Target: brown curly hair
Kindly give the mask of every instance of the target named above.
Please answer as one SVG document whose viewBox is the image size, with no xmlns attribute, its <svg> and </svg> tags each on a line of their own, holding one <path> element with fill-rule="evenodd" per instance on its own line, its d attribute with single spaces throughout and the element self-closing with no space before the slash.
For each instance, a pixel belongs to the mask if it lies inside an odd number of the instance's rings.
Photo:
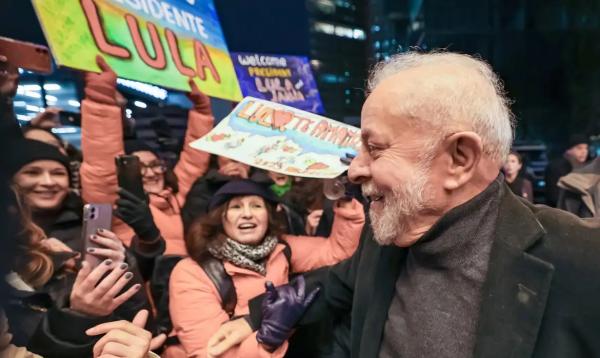
<svg viewBox="0 0 600 358">
<path fill-rule="evenodd" d="M 9 211 L 19 218 L 20 229 L 17 234 L 16 238 L 16 252 L 11 267 L 24 281 L 35 288 L 41 287 L 50 280 L 54 273 L 54 266 L 51 257 L 51 251 L 42 244 L 42 241 L 47 238 L 43 230 L 32 221 L 30 209 L 24 203 L 23 199 L 17 190 L 13 188 L 13 192 L 15 195 L 15 202 L 16 206 L 11 208 Z"/>
<path fill-rule="evenodd" d="M 197 219 L 191 224 L 185 239 L 186 248 L 190 257 L 197 261 L 208 252 L 208 245 L 214 242 L 224 242 L 226 238 L 222 222 L 224 214 L 228 207 L 230 200 Z M 282 216 L 285 213 L 278 213 L 273 206 L 273 205 L 265 201 L 268 214 L 268 228 L 265 236 L 279 236 L 286 233 L 286 225 Z"/>
</svg>

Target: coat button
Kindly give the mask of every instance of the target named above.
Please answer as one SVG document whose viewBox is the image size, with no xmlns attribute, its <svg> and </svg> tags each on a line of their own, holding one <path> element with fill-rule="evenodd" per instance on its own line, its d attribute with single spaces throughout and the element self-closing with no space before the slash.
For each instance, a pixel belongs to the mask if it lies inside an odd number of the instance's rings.
<svg viewBox="0 0 600 358">
<path fill-rule="evenodd" d="M 530 299 L 530 295 L 527 292 L 521 291 L 517 293 L 517 298 L 520 303 L 524 304 L 528 304 Z"/>
</svg>

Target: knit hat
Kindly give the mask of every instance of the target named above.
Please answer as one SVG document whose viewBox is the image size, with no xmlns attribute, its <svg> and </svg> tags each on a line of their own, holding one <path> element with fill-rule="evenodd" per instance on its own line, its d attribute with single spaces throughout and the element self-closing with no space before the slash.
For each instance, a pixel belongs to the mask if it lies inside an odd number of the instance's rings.
<svg viewBox="0 0 600 358">
<path fill-rule="evenodd" d="M 26 165 L 32 162 L 40 160 L 50 160 L 58 162 L 64 166 L 69 171 L 69 158 L 63 154 L 54 146 L 40 141 L 29 139 L 23 139 L 15 142 L 14 146 L 13 156 L 10 161 L 9 173 L 13 175 Z"/>
<path fill-rule="evenodd" d="M 143 151 L 147 151 L 151 152 L 156 155 L 156 151 L 144 141 L 136 139 L 128 139 L 124 141 L 124 145 L 125 153 L 127 154 L 131 154 L 135 152 Z"/>
<path fill-rule="evenodd" d="M 588 138 L 586 135 L 582 134 L 574 134 L 569 137 L 568 145 L 567 149 L 569 149 L 577 145 L 582 144 L 587 144 L 588 142 Z"/>
<path fill-rule="evenodd" d="M 231 181 L 222 186 L 212 197 L 209 202 L 208 211 L 211 211 L 216 208 L 225 203 L 234 197 L 238 196 L 255 195 L 262 197 L 266 201 L 276 205 L 278 201 L 274 194 L 265 186 L 248 179 L 240 179 Z"/>
</svg>

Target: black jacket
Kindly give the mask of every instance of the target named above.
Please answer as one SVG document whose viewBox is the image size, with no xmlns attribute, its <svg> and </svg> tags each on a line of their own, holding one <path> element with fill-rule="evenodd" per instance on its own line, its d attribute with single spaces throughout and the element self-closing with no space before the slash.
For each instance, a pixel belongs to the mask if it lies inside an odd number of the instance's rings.
<svg viewBox="0 0 600 358">
<path fill-rule="evenodd" d="M 550 162 L 545 172 L 545 184 L 546 204 L 553 207 L 556 207 L 559 197 L 559 187 L 557 186 L 558 182 L 561 177 L 566 175 L 572 171 L 573 167 L 567 158 L 561 157 Z"/>
<path fill-rule="evenodd" d="M 484 285 L 474 353 L 475 358 L 511 357 L 515 358 L 536 357 L 600 357 L 600 278 L 598 259 L 600 255 L 600 222 L 582 220 L 568 213 L 543 206 L 535 206 L 516 196 L 504 186 L 496 230 L 496 237 L 492 248 L 487 276 Z M 384 328 L 396 281 L 407 250 L 394 246 L 380 246 L 368 237 L 373 235 L 367 232 L 354 256 L 332 268 L 323 283 L 324 290 L 303 318 L 303 323 L 310 323 L 332 313 L 351 317 L 350 346 L 351 357 L 371 358 L 378 356 Z M 259 300 L 250 303 L 254 327 L 259 324 L 257 312 Z"/>
<path fill-rule="evenodd" d="M 10 285 L 8 289 L 8 303 L 4 308 L 13 336 L 13 343 L 18 346 L 25 346 L 30 351 L 47 358 L 70 358 L 91 357 L 93 345 L 101 337 L 89 337 L 84 333 L 87 329 L 101 323 L 123 319 L 131 321 L 137 312 L 142 309 L 151 309 L 144 290 L 138 291 L 133 297 L 118 308 L 111 315 L 104 317 L 92 317 L 73 311 L 69 309 L 69 298 L 75 277 L 74 273 L 61 273 L 56 275 L 43 287 L 33 292 L 16 289 Z M 136 283 L 142 283 L 140 278 L 137 274 L 132 281 L 125 289 Z M 134 260 L 129 256 L 128 261 L 131 269 L 136 270 Z M 150 321 L 145 328 L 154 331 L 154 322 Z"/>
<path fill-rule="evenodd" d="M 45 213 L 39 215 L 39 217 L 34 214 L 34 222 L 43 229 L 47 237 L 55 238 L 63 242 L 73 250 L 80 252 L 83 250 L 82 231 L 82 219 L 83 203 L 81 198 L 76 193 L 70 193 L 66 198 L 60 211 L 52 215 Z"/>
</svg>

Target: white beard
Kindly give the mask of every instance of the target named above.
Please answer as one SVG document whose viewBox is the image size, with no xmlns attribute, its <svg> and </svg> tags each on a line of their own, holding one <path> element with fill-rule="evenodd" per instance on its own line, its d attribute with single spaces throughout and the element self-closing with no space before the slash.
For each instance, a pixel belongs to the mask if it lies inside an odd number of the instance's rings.
<svg viewBox="0 0 600 358">
<path fill-rule="evenodd" d="M 410 230 L 411 222 L 415 217 L 427 207 L 425 193 L 429 171 L 429 168 L 418 168 L 407 182 L 392 189 L 392 191 L 383 192 L 377 189 L 373 182 L 369 182 L 362 185 L 363 194 L 368 195 L 376 193 L 384 194 L 383 203 L 383 207 L 377 212 L 370 210 L 369 213 L 375 241 L 381 245 L 392 245 L 397 238 L 401 237 Z"/>
</svg>

